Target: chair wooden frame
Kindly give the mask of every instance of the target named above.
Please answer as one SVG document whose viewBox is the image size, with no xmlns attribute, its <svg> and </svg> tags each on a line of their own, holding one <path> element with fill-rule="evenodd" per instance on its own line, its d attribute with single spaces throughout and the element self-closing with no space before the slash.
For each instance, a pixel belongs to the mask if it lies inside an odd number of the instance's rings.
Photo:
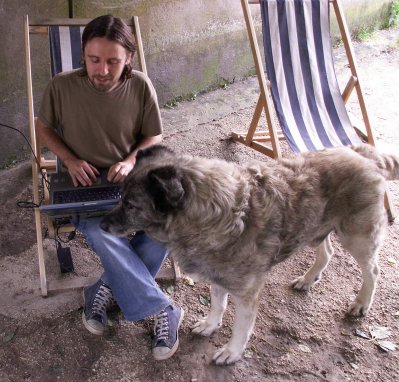
<svg viewBox="0 0 399 382">
<path fill-rule="evenodd" d="M 249 127 L 246 133 L 240 132 L 231 132 L 232 139 L 245 145 L 261 153 L 276 159 L 281 158 L 282 154 L 279 140 L 286 139 L 283 133 L 277 126 L 272 114 L 274 107 L 272 100 L 268 81 L 266 77 L 252 16 L 250 9 L 251 4 L 259 4 L 261 0 L 241 0 L 242 8 L 250 44 L 255 66 L 256 73 L 259 85 L 260 93 Z M 374 146 L 375 142 L 363 94 L 356 61 L 348 27 L 344 15 L 340 0 L 329 0 L 330 6 L 333 7 L 351 73 L 344 90 L 342 93 L 342 97 L 345 104 L 346 104 L 355 88 L 364 124 L 365 132 L 354 126 L 354 129 L 362 140 Z M 385 203 L 388 214 L 388 219 L 392 222 L 395 218 L 395 213 L 394 206 L 387 191 L 385 198 Z M 257 129 L 263 110 L 265 114 L 267 127 L 257 131 Z M 271 148 L 266 145 L 265 142 L 270 142 Z"/>
<path fill-rule="evenodd" d="M 27 14 L 24 19 L 25 48 L 26 58 L 26 73 L 30 139 L 33 151 L 32 160 L 33 200 L 36 205 L 40 205 L 40 196 L 39 192 L 40 180 L 40 176 L 47 177 L 47 171 L 56 171 L 56 160 L 45 159 L 42 155 L 42 146 L 36 131 L 33 97 L 33 88 L 31 58 L 31 54 L 30 35 L 36 34 L 43 35 L 49 35 L 49 26 L 85 26 L 91 19 L 29 19 Z M 42 218 L 39 208 L 35 208 L 34 213 L 36 230 L 37 248 L 40 282 L 40 288 L 42 296 L 47 296 L 49 292 L 80 288 L 91 284 L 97 280 L 91 277 L 76 277 L 66 280 L 47 280 L 45 261 L 45 255 L 43 245 Z M 134 16 L 130 19 L 125 19 L 124 22 L 132 28 L 132 32 L 136 41 L 136 52 L 139 69 L 147 75 L 147 71 L 138 17 Z M 172 269 L 163 267 L 157 276 L 158 279 L 172 279 L 181 277 L 180 271 L 178 265 L 173 262 Z M 56 233 L 51 219 L 47 219 L 48 232 L 50 237 L 55 237 Z M 70 225 L 66 225 L 59 228 L 57 232 L 71 232 L 74 228 Z M 48 200 L 48 190 L 44 186 L 44 199 Z"/>
</svg>

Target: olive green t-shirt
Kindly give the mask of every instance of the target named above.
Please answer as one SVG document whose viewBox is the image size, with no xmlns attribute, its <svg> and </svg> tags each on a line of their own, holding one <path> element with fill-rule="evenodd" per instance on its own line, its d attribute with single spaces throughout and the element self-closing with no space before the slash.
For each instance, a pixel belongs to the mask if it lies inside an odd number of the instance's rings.
<svg viewBox="0 0 399 382">
<path fill-rule="evenodd" d="M 159 107 L 155 90 L 149 78 L 141 72 L 133 71 L 133 77 L 124 80 L 119 86 L 109 92 L 102 92 L 98 90 L 89 82 L 88 77 L 80 75 L 80 69 L 62 73 L 54 77 L 47 87 L 43 95 L 38 117 L 47 127 L 55 129 L 61 137 L 64 142 L 75 154 L 79 158 L 87 161 L 97 167 L 108 167 L 126 158 L 141 137 L 149 137 L 158 135 L 162 133 L 162 125 Z"/>
</svg>

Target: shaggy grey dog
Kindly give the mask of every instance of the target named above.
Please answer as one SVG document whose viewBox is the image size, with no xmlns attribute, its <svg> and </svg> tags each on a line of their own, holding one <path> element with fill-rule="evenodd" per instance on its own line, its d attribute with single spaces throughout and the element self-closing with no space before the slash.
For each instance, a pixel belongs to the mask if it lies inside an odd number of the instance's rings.
<svg viewBox="0 0 399 382">
<path fill-rule="evenodd" d="M 211 283 L 211 310 L 207 317 L 196 324 L 193 331 L 208 336 L 220 326 L 227 303 L 227 295 L 231 294 L 236 308 L 235 320 L 230 341 L 215 353 L 214 359 L 217 364 L 232 364 L 241 357 L 254 326 L 259 298 L 268 270 L 273 266 L 305 246 L 317 247 L 317 258 L 314 264 L 304 275 L 293 282 L 294 289 L 307 290 L 319 279 L 333 252 L 328 234 L 334 231 L 347 251 L 357 260 L 363 274 L 363 282 L 360 292 L 349 308 L 349 314 L 356 316 L 366 314 L 372 304 L 379 272 L 378 253 L 383 240 L 387 217 L 384 207 L 385 179 L 399 179 L 399 157 L 378 154 L 370 145 L 356 147 L 332 149 L 299 155 L 294 160 L 282 160 L 265 163 L 257 162 L 241 165 L 224 161 L 176 154 L 163 146 L 154 146 L 139 153 L 135 168 L 125 181 L 121 202 L 101 223 L 103 229 L 114 234 L 123 235 L 141 230 L 165 244 L 184 272 L 191 275 L 194 280 L 201 280 Z"/>
</svg>

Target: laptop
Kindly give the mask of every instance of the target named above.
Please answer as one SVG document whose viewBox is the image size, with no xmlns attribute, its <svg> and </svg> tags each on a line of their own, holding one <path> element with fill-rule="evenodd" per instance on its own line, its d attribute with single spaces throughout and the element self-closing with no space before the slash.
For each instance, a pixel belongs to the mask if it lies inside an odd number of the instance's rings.
<svg viewBox="0 0 399 382">
<path fill-rule="evenodd" d="M 49 175 L 49 204 L 44 204 L 39 207 L 40 211 L 46 213 L 54 218 L 70 218 L 78 216 L 82 216 L 86 217 L 103 215 L 108 211 L 115 207 L 121 198 L 121 184 L 111 183 L 106 180 L 108 169 L 101 169 L 97 181 L 90 186 L 81 186 L 75 187 L 68 172 L 64 171 L 57 172 Z"/>
</svg>

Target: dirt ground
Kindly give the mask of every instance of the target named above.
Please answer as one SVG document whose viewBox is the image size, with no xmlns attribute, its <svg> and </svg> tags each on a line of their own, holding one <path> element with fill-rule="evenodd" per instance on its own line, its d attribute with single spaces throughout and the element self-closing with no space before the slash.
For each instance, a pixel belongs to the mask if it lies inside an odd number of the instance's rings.
<svg viewBox="0 0 399 382">
<path fill-rule="evenodd" d="M 163 362 L 153 361 L 150 348 L 151 318 L 135 323 L 125 322 L 120 312 L 112 313 L 112 323 L 104 336 L 99 337 L 86 332 L 81 321 L 81 291 L 52 294 L 46 298 L 40 297 L 36 253 L 36 242 L 32 211 L 16 207 L 17 200 L 31 200 L 30 165 L 27 160 L 0 172 L 0 329 L 0 381 L 138 381 L 142 382 L 281 381 L 399 381 L 399 350 L 383 350 L 380 345 L 399 345 L 399 244 L 399 224 L 390 225 L 380 259 L 381 275 L 374 304 L 368 316 L 361 319 L 349 319 L 344 316 L 347 307 L 360 288 L 361 279 L 360 270 L 351 257 L 334 241 L 335 255 L 321 282 L 307 294 L 295 292 L 289 287 L 290 281 L 302 274 L 313 263 L 313 250 L 306 250 L 272 269 L 263 293 L 255 329 L 243 359 L 233 366 L 219 367 L 210 362 L 214 351 L 229 338 L 234 307 L 229 305 L 223 327 L 209 339 L 195 336 L 189 331 L 197 317 L 205 315 L 209 309 L 209 288 L 203 284 L 192 285 L 186 280 L 162 285 L 177 303 L 184 307 L 186 314 L 180 333 L 180 348 L 173 358 Z M 228 138 L 230 131 L 246 129 L 257 99 L 257 81 L 252 78 L 199 97 L 193 102 L 181 103 L 175 108 L 162 110 L 165 127 L 165 143 L 177 151 L 241 162 L 254 158 L 264 161 L 271 160 L 239 144 L 231 142 Z M 372 124 L 381 150 L 399 152 L 399 113 L 398 109 L 399 73 L 399 30 L 379 32 L 370 41 L 354 44 Z M 80 275 L 96 275 L 102 271 L 98 261 L 79 237 L 68 244 L 72 247 L 76 271 Z M 71 277 L 59 275 L 53 240 L 45 239 L 45 245 L 51 253 L 47 260 L 47 269 L 52 278 Z M 343 65 L 343 50 L 338 46 L 336 53 L 339 81 L 346 79 L 347 68 Z M 391 182 L 389 186 L 394 203 L 399 210 L 399 182 Z M 354 115 L 359 117 L 359 111 L 351 101 L 350 106 Z"/>
</svg>

